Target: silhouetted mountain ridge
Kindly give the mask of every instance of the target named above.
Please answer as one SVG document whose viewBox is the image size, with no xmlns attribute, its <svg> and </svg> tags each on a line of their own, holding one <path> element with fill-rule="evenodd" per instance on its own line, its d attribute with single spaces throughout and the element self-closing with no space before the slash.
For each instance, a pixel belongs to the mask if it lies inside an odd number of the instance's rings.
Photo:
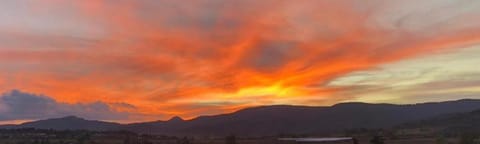
<svg viewBox="0 0 480 144">
<path fill-rule="evenodd" d="M 443 114 L 465 112 L 480 109 L 480 100 L 460 100 L 454 101 L 404 105 L 388 104 L 349 103 L 343 103 L 328 107 L 292 106 L 286 105 L 264 106 L 244 109 L 233 113 L 211 116 L 204 116 L 184 122 L 183 124 L 171 125 L 163 123 L 155 123 L 158 128 L 154 128 L 149 132 L 168 134 L 189 134 L 194 135 L 198 134 L 209 135 L 219 135 L 233 133 L 240 135 L 273 135 L 281 133 L 324 133 L 354 128 L 388 128 L 402 123 L 429 118 Z M 131 125 L 130 129 L 141 133 L 146 127 Z"/>
<path fill-rule="evenodd" d="M 475 110 L 480 109 L 480 100 L 469 99 L 465 100 L 404 105 L 390 104 L 347 103 L 338 104 L 328 107 L 295 106 L 281 105 L 253 107 L 237 111 L 233 113 L 209 116 L 203 116 L 189 120 L 184 120 L 179 117 L 174 117 L 167 121 L 158 121 L 128 124 L 121 125 L 119 124 L 85 120 L 77 117 L 68 117 L 61 119 L 52 119 L 23 124 L 16 127 L 30 127 L 52 129 L 84 129 L 107 130 L 117 129 L 128 130 L 143 133 L 153 133 L 171 135 L 226 135 L 230 134 L 259 136 L 264 135 L 272 135 L 290 133 L 302 134 L 303 133 L 326 133 L 343 131 L 344 129 L 363 128 L 387 128 L 411 121 L 417 121 L 432 118 L 441 115 L 468 112 Z"/>
<path fill-rule="evenodd" d="M 181 117 L 177 116 L 173 117 L 166 122 L 183 122 L 184 121 Z"/>
<path fill-rule="evenodd" d="M 1 126 L 0 128 L 4 127 L 5 128 L 30 128 L 45 129 L 66 130 L 93 130 L 97 131 L 110 130 L 118 129 L 122 125 L 117 123 L 99 121 L 95 120 L 88 120 L 75 116 L 65 116 L 67 117 L 49 119 L 30 122 L 28 122 L 18 125 Z"/>
<path fill-rule="evenodd" d="M 422 120 L 413 122 L 406 123 L 398 126 L 397 129 L 426 128 L 436 129 L 442 133 L 456 134 L 463 133 L 467 132 L 480 133 L 480 109 L 474 111 L 461 113 L 446 114 L 427 119 Z"/>
</svg>

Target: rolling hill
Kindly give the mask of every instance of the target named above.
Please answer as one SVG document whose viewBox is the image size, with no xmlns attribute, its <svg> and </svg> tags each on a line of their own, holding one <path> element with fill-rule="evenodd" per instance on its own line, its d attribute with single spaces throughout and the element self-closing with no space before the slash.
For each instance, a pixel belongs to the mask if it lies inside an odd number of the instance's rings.
<svg viewBox="0 0 480 144">
<path fill-rule="evenodd" d="M 19 125 L 10 125 L 0 126 L 0 128 L 16 129 L 21 128 L 31 128 L 44 129 L 65 130 L 92 130 L 94 131 L 113 130 L 121 127 L 121 124 L 107 122 L 92 120 L 88 120 L 74 116 L 67 116 L 67 117 L 42 120 L 24 123 Z"/>
<path fill-rule="evenodd" d="M 462 112 L 468 112 L 473 110 L 480 109 L 480 100 L 460 100 L 458 101 L 452 101 L 436 103 L 428 103 L 409 105 L 377 104 L 357 103 L 343 103 L 328 107 L 283 106 L 268 106 L 244 109 L 234 113 L 212 116 L 203 116 L 192 120 L 174 123 L 167 121 L 161 121 L 128 125 L 127 129 L 139 132 L 143 132 L 184 135 L 226 135 L 231 133 L 239 135 L 273 135 L 283 133 L 328 133 L 341 131 L 345 129 L 358 128 L 389 128 L 407 122 L 431 118 L 439 115 Z"/>
<path fill-rule="evenodd" d="M 287 106 L 289 105 L 267 106 L 257 107 L 244 109 L 233 113 L 210 116 L 203 116 L 190 120 L 184 120 L 178 117 L 175 117 L 167 121 L 159 121 L 129 124 L 120 124 L 86 120 L 75 117 L 68 117 L 57 119 L 51 119 L 32 122 L 14 126 L 16 128 L 22 128 L 29 127 L 47 129 L 77 129 L 100 130 L 128 130 L 143 133 L 151 133 L 171 135 L 214 135 L 218 136 L 231 134 L 242 135 L 251 135 L 255 136 L 266 135 L 286 134 L 293 133 L 297 134 L 308 133 L 316 133 L 320 134 L 324 133 L 339 132 L 345 129 L 360 128 L 388 128 L 411 121 L 416 121 L 433 118 L 437 116 L 449 114 L 468 112 L 480 109 L 480 100 L 460 100 L 456 101 L 452 101 L 433 103 L 427 103 L 407 105 L 381 104 L 355 103 L 343 103 L 328 107 Z"/>
<path fill-rule="evenodd" d="M 424 128 L 437 129 L 437 132 L 448 134 L 476 133 L 480 135 L 480 109 L 470 112 L 448 114 L 442 115 L 427 119 L 414 122 L 410 122 L 396 127 L 400 129 L 417 128 Z"/>
</svg>

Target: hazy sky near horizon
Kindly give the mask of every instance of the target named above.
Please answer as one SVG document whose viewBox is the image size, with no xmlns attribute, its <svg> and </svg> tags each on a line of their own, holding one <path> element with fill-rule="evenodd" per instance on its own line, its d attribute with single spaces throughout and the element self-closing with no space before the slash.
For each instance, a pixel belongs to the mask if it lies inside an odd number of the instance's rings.
<svg viewBox="0 0 480 144">
<path fill-rule="evenodd" d="M 230 112 L 246 107 L 282 104 L 320 106 L 352 101 L 379 103 L 414 103 L 480 97 L 480 1 L 474 0 L 334 0 L 147 0 L 1 0 L 0 5 L 0 93 L 0 122 L 20 121 L 72 115 L 95 119 L 125 122 L 166 119 L 173 116 L 192 117 Z"/>
</svg>

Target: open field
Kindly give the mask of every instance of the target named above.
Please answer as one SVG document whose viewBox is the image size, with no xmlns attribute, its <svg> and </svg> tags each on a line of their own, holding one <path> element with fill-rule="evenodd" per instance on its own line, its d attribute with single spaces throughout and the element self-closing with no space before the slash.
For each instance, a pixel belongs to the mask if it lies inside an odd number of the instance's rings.
<svg viewBox="0 0 480 144">
<path fill-rule="evenodd" d="M 158 135 L 142 135 L 125 131 L 98 132 L 78 130 L 80 131 L 60 131 L 48 130 L 26 129 L 18 129 L 16 130 L 0 130 L 0 144 L 296 144 L 295 142 L 289 141 L 281 141 L 277 139 L 282 137 L 280 136 L 258 137 L 257 138 L 249 137 L 237 137 L 233 136 L 223 137 L 181 137 Z M 469 143 L 462 143 L 462 137 L 450 137 L 446 138 L 442 137 L 416 135 L 402 136 L 384 136 L 385 144 L 475 144 L 475 137 L 470 137 L 474 140 Z M 366 133 L 365 134 L 354 136 L 358 140 L 360 144 L 370 144 L 373 136 Z M 353 142 L 338 142 L 335 144 L 350 144 Z M 306 136 L 310 138 L 315 136 Z"/>
</svg>

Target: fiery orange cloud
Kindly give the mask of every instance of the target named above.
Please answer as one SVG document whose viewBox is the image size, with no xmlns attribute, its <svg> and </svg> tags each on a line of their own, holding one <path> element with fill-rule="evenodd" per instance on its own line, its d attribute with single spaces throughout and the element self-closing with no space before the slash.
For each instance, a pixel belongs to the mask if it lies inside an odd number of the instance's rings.
<svg viewBox="0 0 480 144">
<path fill-rule="evenodd" d="M 282 104 L 326 105 L 356 97 L 333 97 L 334 94 L 349 87 L 334 87 L 325 85 L 332 80 L 356 71 L 375 68 L 381 65 L 429 54 L 443 50 L 451 50 L 480 43 L 479 10 L 445 14 L 441 8 L 451 3 L 444 4 L 431 1 L 432 8 L 409 8 L 416 1 L 369 1 L 277 0 L 249 0 L 237 1 L 225 0 L 169 1 L 157 0 L 80 1 L 46 0 L 26 2 L 32 9 L 22 11 L 24 15 L 45 13 L 52 14 L 57 23 L 45 22 L 40 19 L 27 26 L 23 25 L 0 31 L 0 39 L 5 41 L 0 44 L 0 91 L 7 91 L 13 89 L 43 93 L 61 102 L 70 103 L 88 102 L 127 103 L 138 107 L 137 113 L 158 116 L 145 119 L 166 118 L 176 115 L 191 118 L 199 115 L 229 112 L 250 106 Z M 462 10 L 463 6 L 456 5 L 445 10 L 452 11 Z M 133 111 L 118 108 L 117 111 Z"/>
</svg>

